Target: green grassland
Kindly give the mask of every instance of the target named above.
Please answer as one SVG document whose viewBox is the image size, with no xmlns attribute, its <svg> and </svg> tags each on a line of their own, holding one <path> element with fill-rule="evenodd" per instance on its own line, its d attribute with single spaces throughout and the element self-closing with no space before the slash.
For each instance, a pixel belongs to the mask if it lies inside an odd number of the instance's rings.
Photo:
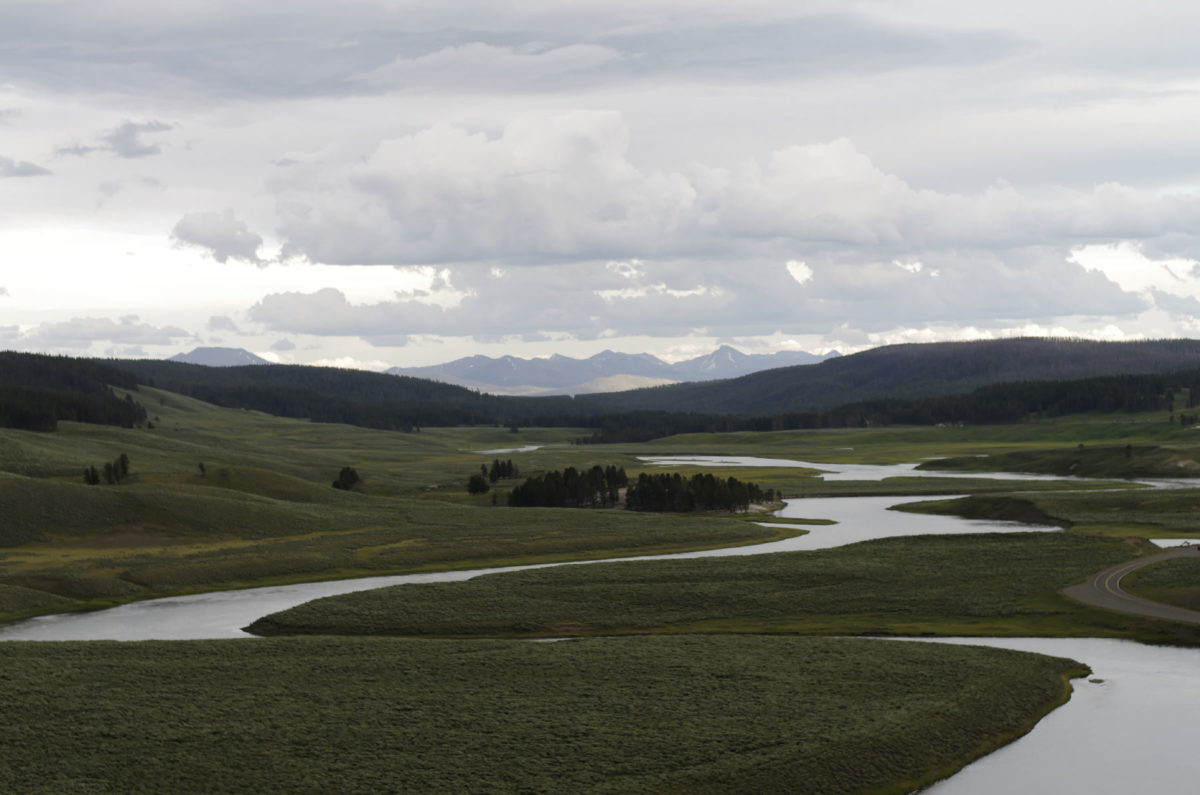
<svg viewBox="0 0 1200 795">
<path fill-rule="evenodd" d="M 1081 671 L 1062 661 L 1001 651 L 797 636 L 868 634 L 1109 636 L 1165 643 L 1200 644 L 1198 629 L 1092 609 L 1059 596 L 1060 587 L 1150 550 L 1144 538 L 1193 533 L 1200 490 L 1155 491 L 1076 481 L 1026 483 L 980 478 L 891 478 L 882 482 L 822 482 L 812 468 L 671 467 L 672 471 L 739 477 L 791 495 L 974 495 L 923 510 L 1061 524 L 1068 532 L 893 538 L 815 552 L 731 558 L 610 563 L 486 576 L 462 583 L 405 586 L 314 601 L 256 624 L 262 633 L 349 633 L 423 636 L 412 638 L 277 638 L 245 642 L 0 644 L 0 675 L 10 719 L 0 733 L 0 791 L 453 791 L 908 792 L 1023 732 L 1067 694 L 1063 678 Z M 57 433 L 0 432 L 0 618 L 91 607 L 159 595 L 302 580 L 633 555 L 753 543 L 799 532 L 794 526 L 761 527 L 745 517 L 503 507 L 510 480 L 481 497 L 466 494 L 466 478 L 494 458 L 513 459 L 523 476 L 596 464 L 661 472 L 638 457 L 671 453 L 749 455 L 827 462 L 883 463 L 1018 452 L 1054 456 L 1086 447 L 1137 447 L 1178 462 L 1200 438 L 1159 416 L 1088 417 L 994 427 L 891 428 L 681 436 L 643 444 L 573 446 L 581 429 L 431 428 L 402 433 L 277 418 L 141 388 L 154 428 L 127 429 L 62 422 Z M 82 470 L 127 453 L 133 474 L 118 486 L 84 486 Z M 354 466 L 364 480 L 349 493 L 330 486 L 342 466 Z M 651 634 L 540 644 L 494 638 Z M 527 446 L 539 450 L 486 455 L 474 451 Z M 1153 593 L 1173 594 L 1178 577 Z"/>
<path fill-rule="evenodd" d="M 400 572 L 610 557 L 751 543 L 780 537 L 794 528 L 766 528 L 728 516 L 632 516 L 623 512 L 501 508 L 514 481 L 500 481 L 489 495 L 469 496 L 465 478 L 493 458 L 513 458 L 523 476 L 570 466 L 617 465 L 631 473 L 662 470 L 638 457 L 667 452 L 750 454 L 804 459 L 885 461 L 1018 445 L 1058 445 L 1071 428 L 1073 437 L 1170 441 L 1187 433 L 1158 418 L 1120 422 L 1092 420 L 981 428 L 905 428 L 685 436 L 639 445 L 570 445 L 580 429 L 432 428 L 402 433 L 284 419 L 250 411 L 222 408 L 146 386 L 133 395 L 148 408 L 155 427 L 134 430 L 64 422 L 56 433 L 0 431 L 0 618 L 109 604 L 130 599 L 211 589 Z M 1005 492 L 1015 487 L 1010 481 L 986 479 L 890 478 L 882 482 L 824 482 L 811 468 L 672 467 L 687 477 L 696 472 L 747 478 L 792 496 Z M 132 475 L 118 486 L 85 486 L 82 468 L 111 460 L 122 452 L 132 460 Z M 364 478 L 351 493 L 330 488 L 331 480 L 348 464 Z M 474 451 L 540 445 L 535 451 L 483 454 Z M 1067 484 L 1040 481 L 1021 488 L 1056 490 Z"/>
<path fill-rule="evenodd" d="M 7 719 L 0 728 L 0 790 L 29 793 L 118 792 L 670 792 L 771 793 L 909 792 L 1028 730 L 1039 717 L 1068 697 L 1067 679 L 1087 672 L 1072 661 L 995 649 L 849 639 L 685 637 L 595 639 L 549 644 L 508 641 L 412 641 L 388 639 L 282 639 L 255 641 L 0 644 Z"/>
<path fill-rule="evenodd" d="M 1024 636 L 1106 636 L 1191 644 L 1200 643 L 1200 629 L 1109 613 L 1074 603 L 1059 594 L 1059 588 L 1153 548 L 1149 543 L 1060 532 L 901 537 L 875 540 L 826 550 L 739 557 L 600 564 L 580 568 L 527 571 L 493 575 L 456 583 L 408 585 L 316 600 L 258 620 L 249 630 L 261 634 L 333 633 L 423 636 L 556 636 L 664 632 L 770 632 L 816 634 L 920 634 Z"/>
<path fill-rule="evenodd" d="M 797 459 L 802 461 L 877 464 L 901 463 L 941 457 L 990 455 L 1012 451 L 1052 449 L 1085 445 L 1192 447 L 1200 444 L 1200 432 L 1168 421 L 1169 413 L 1081 415 L 1015 424 L 936 427 L 922 426 L 784 431 L 764 433 L 746 432 L 679 435 L 638 445 L 639 455 L 695 454 L 744 455 Z M 613 446 L 631 450 L 629 445 Z"/>
<path fill-rule="evenodd" d="M 1021 517 L 1045 517 L 1045 523 L 1072 527 L 1075 531 L 1131 538 L 1188 537 L 1197 535 L 1197 522 L 1200 517 L 1200 488 L 1175 488 L 1159 490 L 1149 489 L 1078 492 L 1061 491 L 997 498 L 982 496 L 971 496 L 948 500 L 923 502 L 904 506 L 904 510 L 979 518 L 1030 520 Z"/>
<path fill-rule="evenodd" d="M 1012 451 L 981 457 L 974 456 L 940 459 L 923 463 L 921 468 L 946 471 L 986 472 L 990 471 L 1021 472 L 1095 478 L 1184 478 L 1200 476 L 1200 448 L 1175 446 L 1120 445 L 1088 446 L 1081 444 L 1073 448 L 1062 448 Z"/>
<path fill-rule="evenodd" d="M 1164 561 L 1135 571 L 1122 580 L 1121 587 L 1138 596 L 1155 601 L 1171 604 L 1193 610 L 1200 610 L 1200 553 L 1194 558 L 1178 558 Z"/>
<path fill-rule="evenodd" d="M 639 468 L 635 457 L 567 445 L 578 429 L 533 429 L 516 433 L 500 428 L 425 429 L 414 433 L 390 432 L 277 418 L 255 412 L 219 408 L 175 394 L 145 388 L 136 395 L 149 409 L 155 428 L 127 429 L 64 422 L 53 434 L 0 429 L 0 618 L 199 590 L 378 574 L 645 554 L 760 542 L 796 532 L 787 528 L 767 529 L 734 517 L 635 515 L 621 511 L 518 510 L 492 506 L 492 495 L 471 498 L 464 487 L 468 476 L 494 457 L 512 458 L 525 474 L 587 462 Z M 124 452 L 132 462 L 132 475 L 117 486 L 83 484 L 82 469 L 114 459 Z M 350 493 L 330 487 L 341 466 L 355 466 L 364 481 Z M 545 450 L 487 455 L 474 452 L 504 446 L 547 445 Z M 499 505 L 515 480 L 497 483 Z"/>
</svg>

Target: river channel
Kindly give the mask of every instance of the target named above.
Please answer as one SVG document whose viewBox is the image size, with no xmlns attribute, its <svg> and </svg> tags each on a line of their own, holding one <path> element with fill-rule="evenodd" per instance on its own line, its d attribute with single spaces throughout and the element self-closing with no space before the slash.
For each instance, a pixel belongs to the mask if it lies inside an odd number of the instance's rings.
<svg viewBox="0 0 1200 795">
<path fill-rule="evenodd" d="M 1193 746 L 1200 720 L 1200 650 L 1148 646 L 1119 640 L 1039 638 L 961 638 L 935 641 L 995 646 L 1067 657 L 1087 663 L 1095 672 L 1088 680 L 1076 680 L 1071 701 L 1039 722 L 1031 733 L 982 759 L 928 791 L 942 795 L 1026 792 L 1081 793 L 1194 793 L 1200 790 L 1200 758 Z M 320 597 L 404 583 L 443 582 L 543 566 L 520 566 L 367 578 L 217 592 L 143 601 L 95 612 L 44 616 L 0 627 L 0 640 L 115 640 L 248 638 L 241 629 L 260 617 Z M 890 506 L 936 496 L 815 498 L 787 501 L 780 518 L 834 520 L 836 525 L 805 527 L 810 533 L 766 544 L 624 560 L 745 555 L 823 548 L 888 536 L 939 533 L 1049 530 L 1010 522 L 984 522 L 891 511 Z M 946 476 L 903 466 L 836 465 L 768 459 L 691 457 L 654 459 L 654 463 L 760 466 L 804 466 L 824 470 L 826 479 L 872 480 L 897 476 Z"/>
</svg>

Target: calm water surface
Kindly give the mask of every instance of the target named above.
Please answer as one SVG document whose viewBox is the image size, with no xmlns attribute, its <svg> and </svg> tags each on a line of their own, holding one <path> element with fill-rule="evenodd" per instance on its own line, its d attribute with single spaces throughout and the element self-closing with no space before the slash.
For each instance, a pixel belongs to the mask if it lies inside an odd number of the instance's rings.
<svg viewBox="0 0 1200 795">
<path fill-rule="evenodd" d="M 1046 716 L 1028 735 L 979 760 L 925 791 L 939 795 L 1001 795 L 1049 793 L 1064 795 L 1097 795 L 1143 793 L 1158 795 L 1194 795 L 1200 791 L 1200 755 L 1196 747 L 1200 734 L 1200 650 L 1152 646 L 1110 639 L 1012 638 L 959 638 L 937 641 L 1017 649 L 1085 661 L 1094 671 L 1088 679 L 1075 681 L 1071 702 Z"/>
</svg>

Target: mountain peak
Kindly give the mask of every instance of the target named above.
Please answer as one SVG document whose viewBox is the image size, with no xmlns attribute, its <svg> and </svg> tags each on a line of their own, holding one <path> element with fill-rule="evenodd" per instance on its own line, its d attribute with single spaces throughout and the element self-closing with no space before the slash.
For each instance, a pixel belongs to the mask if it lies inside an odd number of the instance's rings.
<svg viewBox="0 0 1200 795">
<path fill-rule="evenodd" d="M 214 367 L 225 367 L 272 364 L 273 363 L 241 348 L 215 347 L 202 347 L 194 348 L 191 352 L 177 354 L 167 360 L 172 361 Z"/>
</svg>

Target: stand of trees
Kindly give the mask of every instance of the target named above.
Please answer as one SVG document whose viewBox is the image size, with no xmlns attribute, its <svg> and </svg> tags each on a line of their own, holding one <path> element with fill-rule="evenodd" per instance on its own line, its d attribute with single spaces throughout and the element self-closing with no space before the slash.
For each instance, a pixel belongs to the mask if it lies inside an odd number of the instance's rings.
<svg viewBox="0 0 1200 795">
<path fill-rule="evenodd" d="M 361 480 L 357 472 L 353 467 L 346 466 L 341 469 L 337 478 L 332 483 L 333 488 L 341 490 L 350 490 Z"/>
<path fill-rule="evenodd" d="M 519 472 L 518 468 L 511 459 L 503 461 L 495 459 L 490 468 L 485 464 L 481 466 L 481 474 L 486 477 L 489 483 L 494 483 L 501 479 L 508 479 L 517 477 Z"/>
<path fill-rule="evenodd" d="M 582 471 L 570 467 L 562 471 L 554 471 L 527 479 L 524 483 L 513 488 L 508 497 L 508 505 L 516 507 L 550 507 L 599 508 L 615 506 L 619 501 L 619 490 L 628 484 L 628 478 L 623 468 L 611 466 L 604 468 L 597 465 Z"/>
<path fill-rule="evenodd" d="M 121 399 L 112 392 L 111 385 L 133 391 L 137 390 L 137 378 L 131 374 L 99 362 L 46 355 L 0 352 L 0 426 L 35 431 L 54 431 L 61 420 L 132 427 L 146 421 L 146 410 L 129 397 Z"/>
<path fill-rule="evenodd" d="M 84 482 L 89 485 L 97 485 L 103 482 L 110 485 L 115 485 L 127 477 L 130 470 L 130 461 L 126 453 L 121 453 L 117 458 L 110 462 L 104 463 L 102 470 L 98 470 L 94 465 L 85 468 L 83 474 Z"/>
<path fill-rule="evenodd" d="M 630 485 L 626 494 L 626 507 L 630 510 L 664 512 L 719 511 L 746 511 L 751 503 L 772 502 L 776 499 L 775 491 L 771 489 L 765 491 L 756 484 L 739 481 L 732 477 L 726 479 L 718 478 L 710 474 L 697 474 L 687 479 L 676 473 L 648 474 L 642 472 L 634 485 Z"/>
</svg>

